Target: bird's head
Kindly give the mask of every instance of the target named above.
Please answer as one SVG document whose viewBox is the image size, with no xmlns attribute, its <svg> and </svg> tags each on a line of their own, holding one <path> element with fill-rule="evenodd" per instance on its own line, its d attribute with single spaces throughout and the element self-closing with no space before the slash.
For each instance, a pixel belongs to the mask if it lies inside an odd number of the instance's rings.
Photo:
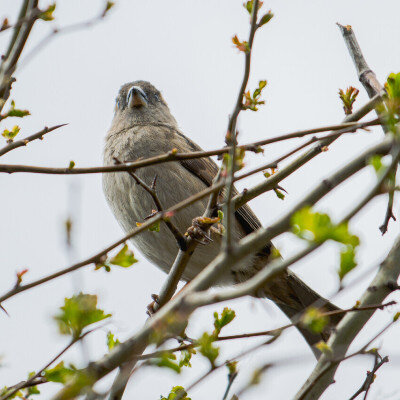
<svg viewBox="0 0 400 400">
<path fill-rule="evenodd" d="M 158 124 L 176 125 L 176 121 L 170 112 L 167 104 L 161 94 L 159 90 L 154 87 L 151 83 L 144 81 L 137 81 L 125 84 L 120 89 L 116 99 L 114 121 L 112 122 L 118 124 L 121 128 L 125 128 L 137 125 Z"/>
</svg>

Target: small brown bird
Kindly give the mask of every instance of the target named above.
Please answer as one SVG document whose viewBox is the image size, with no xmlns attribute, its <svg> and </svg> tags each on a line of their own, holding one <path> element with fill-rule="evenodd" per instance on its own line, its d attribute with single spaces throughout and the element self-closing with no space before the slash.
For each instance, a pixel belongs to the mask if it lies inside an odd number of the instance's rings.
<svg viewBox="0 0 400 400">
<path fill-rule="evenodd" d="M 180 131 L 177 124 L 160 92 L 150 82 L 136 81 L 122 86 L 116 100 L 115 113 L 110 130 L 107 135 L 104 156 L 104 165 L 114 165 L 116 159 L 123 161 L 143 159 L 169 152 L 174 148 L 183 153 L 203 150 Z M 141 168 L 135 172 L 149 186 L 157 175 L 156 191 L 164 210 L 211 185 L 218 169 L 215 163 L 207 157 L 197 159 L 177 161 Z M 125 232 L 131 231 L 140 222 L 150 215 L 155 207 L 152 197 L 126 173 L 108 173 L 103 175 L 103 188 L 110 207 Z M 326 310 L 338 309 L 323 298 L 304 283 L 292 271 L 287 271 L 257 293 L 257 297 L 266 297 L 272 300 L 291 320 L 311 304 L 323 304 Z M 146 231 L 131 238 L 134 245 L 139 248 L 146 258 L 167 273 L 173 264 L 178 248 L 174 237 L 163 223 L 159 232 Z M 261 251 L 247 258 L 220 278 L 214 285 L 227 285 L 242 282 L 250 278 L 269 263 L 272 246 L 271 242 Z M 212 229 L 211 234 L 212 242 L 205 246 L 198 245 L 182 277 L 186 281 L 190 281 L 218 255 L 222 240 L 221 234 Z M 237 240 L 260 228 L 261 224 L 247 204 L 236 210 L 233 236 Z M 203 215 L 208 199 L 204 199 L 177 213 L 171 220 L 183 234 L 190 227 L 194 218 Z M 323 339 L 327 339 L 329 335 L 328 331 L 315 335 L 300 325 L 299 330 L 310 346 Z M 334 325 L 341 317 L 336 316 L 330 320 Z M 319 353 L 312 347 L 315 355 Z"/>
</svg>

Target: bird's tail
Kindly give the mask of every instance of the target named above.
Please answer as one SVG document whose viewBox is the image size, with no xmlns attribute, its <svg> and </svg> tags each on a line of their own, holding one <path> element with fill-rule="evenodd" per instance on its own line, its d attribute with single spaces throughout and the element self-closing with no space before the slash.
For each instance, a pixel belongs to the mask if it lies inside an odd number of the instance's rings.
<svg viewBox="0 0 400 400">
<path fill-rule="evenodd" d="M 329 316 L 329 325 L 320 333 L 313 333 L 306 327 L 299 322 L 305 310 L 310 307 L 314 307 L 319 308 L 326 312 L 335 311 L 340 309 L 317 293 L 313 290 L 292 272 L 288 271 L 274 279 L 269 285 L 258 292 L 258 297 L 266 297 L 274 301 L 277 305 L 290 319 L 296 326 L 313 351 L 314 354 L 318 359 L 320 352 L 314 345 L 322 340 L 327 341 L 333 328 L 337 325 L 343 316 L 343 314 L 337 314 Z"/>
</svg>

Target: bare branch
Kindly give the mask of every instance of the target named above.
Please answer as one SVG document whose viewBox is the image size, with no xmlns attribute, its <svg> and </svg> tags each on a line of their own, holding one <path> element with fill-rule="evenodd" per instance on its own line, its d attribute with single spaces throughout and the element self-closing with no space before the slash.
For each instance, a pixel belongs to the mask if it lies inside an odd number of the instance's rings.
<svg viewBox="0 0 400 400">
<path fill-rule="evenodd" d="M 362 83 L 370 98 L 374 96 L 378 93 L 384 90 L 384 88 L 377 79 L 375 74 L 369 67 L 364 57 L 353 30 L 350 25 L 344 26 L 338 23 L 337 25 L 340 29 L 350 54 L 353 60 L 360 82 Z M 379 228 L 383 236 L 387 231 L 389 222 L 392 219 L 396 221 L 393 211 L 394 190 L 390 190 L 388 197 L 388 203 L 386 213 L 383 224 Z M 376 111 L 378 117 L 384 120 L 384 108 L 377 106 Z M 388 134 L 388 130 L 385 124 L 380 124 L 384 132 Z M 396 171 L 394 173 L 396 176 Z"/>
<path fill-rule="evenodd" d="M 236 125 L 238 117 L 243 108 L 243 99 L 249 78 L 250 73 L 252 50 L 255 34 L 258 28 L 257 22 L 257 18 L 259 6 L 259 0 L 254 0 L 252 3 L 251 15 L 250 30 L 247 48 L 245 52 L 245 63 L 244 74 L 233 112 L 229 119 L 226 137 L 226 144 L 231 147 L 229 152 L 230 160 L 230 167 L 228 171 L 228 178 L 226 184 L 225 198 L 226 196 L 224 223 L 226 232 L 225 233 L 223 244 L 227 252 L 231 251 L 233 234 L 234 208 L 231 200 L 233 192 L 234 176 L 236 169 L 236 157 L 237 135 Z"/>
<path fill-rule="evenodd" d="M 336 328 L 336 332 L 332 334 L 328 342 L 332 352 L 331 358 L 323 354 L 319 360 L 317 365 L 312 373 L 296 396 L 296 399 L 303 399 L 305 400 L 318 398 L 331 383 L 339 363 L 332 364 L 331 360 L 343 358 L 349 346 L 356 336 L 373 314 L 373 310 L 364 313 L 348 314 L 342 319 Z M 380 303 L 392 292 L 390 282 L 396 282 L 400 274 L 400 238 L 398 238 L 389 254 L 380 267 L 376 275 L 368 289 L 363 294 L 360 301 L 361 306 Z"/>
<path fill-rule="evenodd" d="M 332 143 L 337 139 L 337 135 L 333 135 L 326 138 L 326 139 L 319 142 L 309 150 L 300 156 L 290 164 L 273 175 L 261 183 L 243 193 L 238 195 L 233 199 L 236 209 L 258 196 L 266 190 L 270 190 L 274 187 L 281 181 L 305 164 L 322 152 L 324 148 Z M 352 122 L 357 121 L 374 109 L 376 105 L 381 103 L 385 93 L 383 91 L 378 95 L 374 96 L 371 100 L 358 110 L 345 118 L 343 122 Z"/>
<path fill-rule="evenodd" d="M 386 356 L 382 358 L 376 350 L 375 354 L 374 365 L 372 370 L 371 371 L 367 371 L 367 375 L 365 380 L 360 389 L 356 391 L 356 393 L 352 396 L 351 396 L 349 400 L 353 400 L 357 398 L 361 393 L 365 392 L 364 400 L 366 399 L 371 386 L 374 381 L 375 377 L 375 374 L 380 368 L 383 364 L 389 362 L 389 360 L 388 356 Z"/>
<path fill-rule="evenodd" d="M 13 142 L 6 146 L 1 149 L 0 150 L 0 156 L 2 156 L 7 153 L 17 148 L 25 146 L 30 142 L 31 142 L 38 139 L 42 140 L 44 135 L 50 132 L 59 128 L 68 125 L 66 124 L 61 124 L 49 128 L 47 127 L 36 133 L 23 139 L 16 141 Z"/>
<path fill-rule="evenodd" d="M 27 40 L 30 34 L 32 28 L 37 18 L 29 19 L 29 20 L 21 25 L 14 27 L 14 31 L 7 50 L 0 65 L 0 113 L 9 97 L 12 85 L 15 80 L 12 76 L 15 71 L 17 63 L 25 46 Z M 21 6 L 20 13 L 18 19 L 24 19 L 37 9 L 38 4 L 38 0 L 24 0 Z"/>
<path fill-rule="evenodd" d="M 194 303 L 185 301 L 189 294 L 208 288 L 222 272 L 238 263 L 245 257 L 263 247 L 269 241 L 289 228 L 291 217 L 294 212 L 308 204 L 314 204 L 333 189 L 366 165 L 366 161 L 372 155 L 385 149 L 389 151 L 393 143 L 388 137 L 385 141 L 369 149 L 333 175 L 314 189 L 283 217 L 274 224 L 267 228 L 262 228 L 242 239 L 234 254 L 221 253 L 190 282 L 185 288 L 154 315 L 142 329 L 129 339 L 115 348 L 112 352 L 96 362 L 92 363 L 84 370 L 96 381 L 135 356 L 137 348 L 148 344 L 152 332 L 166 318 L 176 315 L 181 323 L 168 327 L 172 330 L 167 334 L 178 334 L 174 329 L 180 329 L 182 324 L 196 307 Z M 63 399 L 70 387 L 77 383 L 71 382 L 54 397 L 54 399 Z M 373 311 L 367 311 L 359 314 L 368 314 Z M 179 313 L 171 314 L 179 309 Z M 377 301 L 372 304 L 380 303 Z"/>
<path fill-rule="evenodd" d="M 168 153 L 142 160 L 128 161 L 120 165 L 83 168 L 59 168 L 32 166 L 0 164 L 0 172 L 12 174 L 20 172 L 31 173 L 65 175 L 118 172 L 121 171 L 134 171 L 137 169 L 166 162 L 193 159 L 228 153 L 231 147 L 226 147 L 221 149 L 206 151 L 201 151 L 186 153 L 177 153 L 172 150 Z M 375 119 L 364 123 L 347 123 L 294 132 L 273 138 L 238 146 L 238 148 L 242 148 L 247 151 L 251 151 L 258 152 L 259 147 L 268 144 L 277 142 L 283 140 L 298 138 L 318 132 L 324 132 L 333 129 L 338 130 L 337 134 L 352 132 L 356 129 L 360 129 L 379 124 L 379 120 Z M 313 143 L 320 139 L 314 138 L 312 142 Z"/>
<path fill-rule="evenodd" d="M 370 98 L 374 97 L 377 94 L 384 90 L 383 86 L 379 82 L 376 77 L 375 73 L 370 69 L 364 57 L 353 30 L 351 26 L 349 25 L 344 26 L 338 23 L 337 24 L 340 29 L 350 54 L 352 58 L 360 81 L 363 85 L 367 92 Z"/>
</svg>

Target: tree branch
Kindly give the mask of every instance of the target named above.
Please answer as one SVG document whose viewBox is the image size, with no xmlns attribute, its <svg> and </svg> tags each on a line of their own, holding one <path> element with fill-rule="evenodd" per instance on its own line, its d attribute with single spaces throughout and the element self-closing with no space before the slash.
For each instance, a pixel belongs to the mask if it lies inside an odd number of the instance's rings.
<svg viewBox="0 0 400 400">
<path fill-rule="evenodd" d="M 44 174 L 67 175 L 116 172 L 125 171 L 134 171 L 137 169 L 153 165 L 169 162 L 199 158 L 225 154 L 231 150 L 229 146 L 224 148 L 207 151 L 201 151 L 186 153 L 177 153 L 172 150 L 170 152 L 142 160 L 128 161 L 120 165 L 114 165 L 97 167 L 79 168 L 58 168 L 34 166 L 0 164 L 0 172 L 7 173 L 35 173 Z M 337 130 L 342 133 L 354 132 L 355 129 L 362 129 L 366 127 L 379 124 L 379 120 L 375 119 L 364 123 L 348 123 L 340 124 L 294 132 L 268 139 L 239 146 L 237 147 L 248 151 L 259 152 L 260 146 L 278 142 L 282 140 L 287 140 L 297 138 L 316 133 L 328 131 L 332 129 Z M 313 142 L 320 140 L 316 137 Z"/>
<path fill-rule="evenodd" d="M 255 34 L 258 28 L 257 22 L 257 18 L 259 6 L 259 0 L 254 0 L 252 1 L 250 29 L 248 43 L 245 53 L 245 63 L 244 74 L 233 112 L 229 119 L 226 137 L 226 143 L 230 148 L 229 157 L 230 155 L 230 169 L 228 162 L 227 167 L 227 171 L 228 177 L 226 182 L 224 216 L 225 234 L 223 242 L 223 246 L 227 252 L 231 251 L 233 232 L 233 226 L 235 217 L 234 212 L 234 208 L 231 201 L 234 188 L 234 175 L 236 171 L 236 157 L 237 135 L 236 127 L 238 117 L 243 108 L 243 99 L 249 78 L 250 73 L 252 50 Z"/>
<path fill-rule="evenodd" d="M 234 197 L 233 199 L 236 209 L 258 196 L 262 193 L 275 187 L 281 181 L 305 164 L 322 152 L 325 147 L 333 143 L 336 139 L 337 135 L 327 137 L 325 140 L 322 140 L 309 150 L 300 156 L 290 164 L 277 172 L 265 181 L 246 191 Z M 374 96 L 371 100 L 358 110 L 345 118 L 343 122 L 352 122 L 357 121 L 374 109 L 376 105 L 381 103 L 385 93 L 383 91 L 378 95 Z"/>
<path fill-rule="evenodd" d="M 42 140 L 44 135 L 50 132 L 66 125 L 68 124 L 61 124 L 49 128 L 47 127 L 36 133 L 23 139 L 16 141 L 15 141 L 0 149 L 0 156 L 2 156 L 7 153 L 17 148 L 25 146 L 30 142 L 31 142 L 38 139 Z"/>
<path fill-rule="evenodd" d="M 378 80 L 374 72 L 369 67 L 364 57 L 353 30 L 350 25 L 344 26 L 338 23 L 337 24 L 340 29 L 350 54 L 353 60 L 360 82 L 362 83 L 370 98 L 374 96 L 378 93 L 384 90 L 384 88 Z M 389 223 L 391 219 L 396 220 L 393 211 L 394 190 L 390 190 L 388 196 L 388 203 L 386 213 L 383 224 L 379 228 L 383 236 L 387 232 Z M 385 110 L 382 106 L 375 109 L 378 117 L 384 121 L 385 115 Z M 380 124 L 385 134 L 387 134 L 388 130 L 385 124 Z M 396 171 L 394 173 L 396 176 Z"/>
<path fill-rule="evenodd" d="M 89 365 L 84 371 L 92 377 L 94 382 L 100 379 L 119 366 L 135 356 L 135 350 L 148 344 L 152 333 L 159 324 L 164 324 L 166 319 L 170 319 L 173 315 L 178 319 L 176 324 L 168 325 L 169 331 L 163 333 L 170 335 L 178 334 L 181 327 L 191 313 L 196 308 L 195 304 L 185 301 L 189 294 L 208 288 L 222 272 L 240 262 L 244 257 L 261 249 L 269 241 L 289 228 L 292 214 L 308 204 L 314 204 L 335 187 L 365 166 L 369 157 L 378 152 L 391 149 L 392 143 L 389 137 L 385 141 L 371 148 L 353 160 L 347 165 L 319 185 L 304 198 L 297 205 L 274 224 L 267 228 L 262 228 L 242 239 L 236 251 L 232 254 L 221 253 L 190 282 L 185 288 L 154 315 L 139 332 L 126 341 L 122 343 L 101 359 Z M 78 382 L 73 382 L 59 392 L 54 398 L 66 400 L 65 395 Z M 175 313 L 178 309 L 180 313 Z M 366 310 L 365 314 L 370 313 Z"/>
<path fill-rule="evenodd" d="M 21 25 L 14 27 L 14 32 L 12 36 L 7 50 L 0 65 L 0 112 L 1 112 L 10 94 L 12 83 L 16 80 L 11 77 L 15 70 L 16 66 L 34 24 L 37 18 L 33 18 L 24 23 Z M 37 9 L 38 0 L 24 0 L 21 7 L 18 19 L 24 19 Z"/>
<path fill-rule="evenodd" d="M 343 359 L 348 348 L 356 336 L 373 314 L 375 310 L 371 310 L 364 313 L 348 314 L 342 319 L 329 339 L 328 344 L 332 351 L 332 356 L 322 355 L 315 368 L 306 382 L 297 394 L 296 399 L 306 400 L 319 398 L 326 389 L 331 383 L 339 363 L 332 365 L 331 359 Z M 396 241 L 389 254 L 383 262 L 371 284 L 363 294 L 360 301 L 360 306 L 364 306 L 381 303 L 392 291 L 391 286 L 391 282 L 396 282 L 400 274 L 400 236 Z"/>
</svg>

